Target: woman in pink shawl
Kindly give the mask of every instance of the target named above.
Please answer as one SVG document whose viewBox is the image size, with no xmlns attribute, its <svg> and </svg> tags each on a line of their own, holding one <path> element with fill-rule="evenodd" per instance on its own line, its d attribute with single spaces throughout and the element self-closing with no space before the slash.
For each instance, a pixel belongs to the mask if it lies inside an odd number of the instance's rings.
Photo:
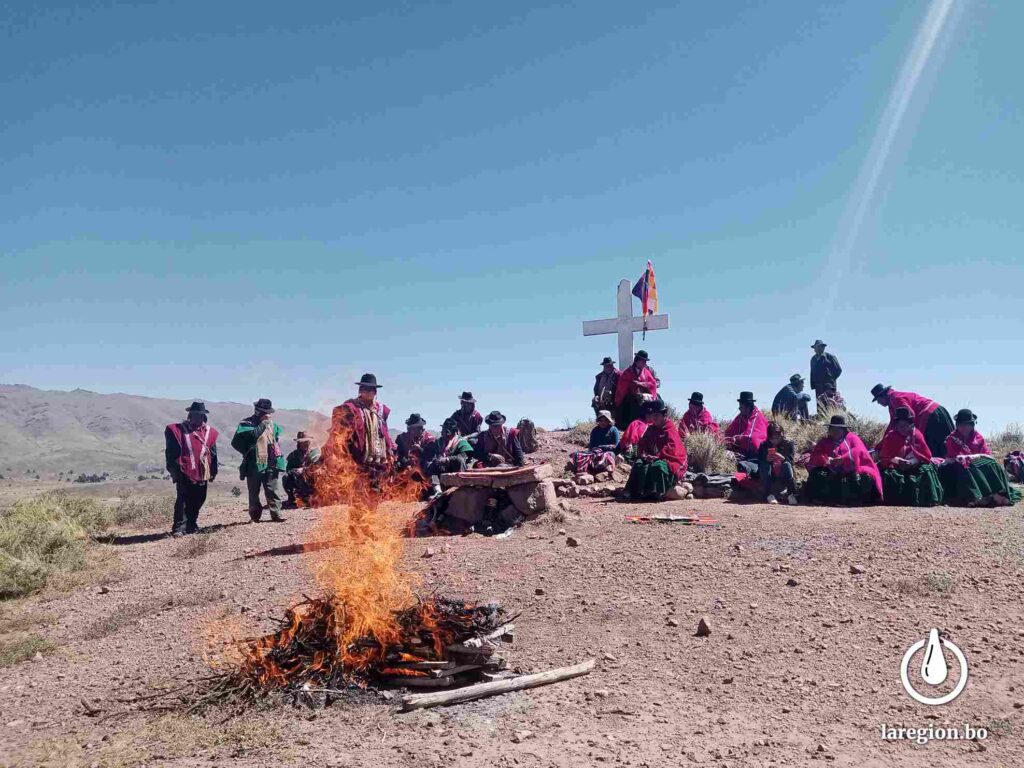
<svg viewBox="0 0 1024 768">
<path fill-rule="evenodd" d="M 627 428 L 630 423 L 639 418 L 643 418 L 643 405 L 658 399 L 658 381 L 648 366 L 650 357 L 646 351 L 640 350 L 636 354 L 632 365 L 621 372 L 617 382 L 614 400 L 615 406 L 615 425 L 621 430 Z"/>
<path fill-rule="evenodd" d="M 712 415 L 707 409 L 704 404 L 703 394 L 699 392 L 693 392 L 690 397 L 688 409 L 679 422 L 679 432 L 683 437 L 692 432 L 708 432 L 718 437 L 720 427 Z"/>
<path fill-rule="evenodd" d="M 803 489 L 808 503 L 834 506 L 870 506 L 878 503 L 882 497 L 882 482 L 880 473 L 863 441 L 847 427 L 845 414 L 831 417 L 826 436 L 814 446 L 807 464 L 810 474 Z"/>
<path fill-rule="evenodd" d="M 736 455 L 738 470 L 753 478 L 759 474 L 759 446 L 767 439 L 768 422 L 765 416 L 756 406 L 756 401 L 752 392 L 742 391 L 738 399 L 739 413 L 726 429 L 724 442 L 726 447 Z"/>
<path fill-rule="evenodd" d="M 984 438 L 975 428 L 977 417 L 970 409 L 962 409 L 955 416 L 956 429 L 946 438 L 946 457 L 939 471 L 947 500 L 951 503 L 969 507 L 986 506 L 1009 506 L 1021 499 L 1021 493 L 1011 486 L 1005 469 L 992 457 Z"/>
<path fill-rule="evenodd" d="M 885 435 L 878 448 L 878 464 L 881 469 L 884 497 L 887 504 L 898 506 L 933 506 L 943 503 L 944 494 L 931 451 L 922 434 L 915 426 L 915 414 L 909 407 L 898 407 L 895 413 L 892 427 Z"/>
</svg>

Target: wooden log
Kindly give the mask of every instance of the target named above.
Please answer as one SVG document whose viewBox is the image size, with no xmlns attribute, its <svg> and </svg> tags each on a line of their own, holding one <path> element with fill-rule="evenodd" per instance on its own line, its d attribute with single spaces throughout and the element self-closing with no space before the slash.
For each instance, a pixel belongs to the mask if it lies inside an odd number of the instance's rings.
<svg viewBox="0 0 1024 768">
<path fill-rule="evenodd" d="M 467 664 L 463 665 L 455 666 L 449 669 L 431 671 L 431 676 L 436 678 L 445 677 L 451 677 L 466 672 L 480 670 L 484 668 L 484 665 L 478 664 Z"/>
<path fill-rule="evenodd" d="M 444 677 L 440 678 L 428 677 L 398 676 L 392 677 L 384 678 L 382 682 L 392 685 L 407 687 L 416 687 L 425 688 L 446 687 L 450 686 L 452 681 L 451 677 Z"/>
<path fill-rule="evenodd" d="M 422 694 L 412 694 L 402 697 L 402 710 L 405 711 L 460 703 L 486 697 L 550 684 L 588 674 L 594 668 L 595 660 L 591 659 L 580 664 L 515 678 L 484 683 L 448 691 Z"/>
<path fill-rule="evenodd" d="M 507 636 L 511 637 L 513 633 L 515 625 L 510 623 L 501 626 L 497 628 L 483 637 L 488 640 L 496 640 L 500 639 L 503 640 Z"/>
</svg>

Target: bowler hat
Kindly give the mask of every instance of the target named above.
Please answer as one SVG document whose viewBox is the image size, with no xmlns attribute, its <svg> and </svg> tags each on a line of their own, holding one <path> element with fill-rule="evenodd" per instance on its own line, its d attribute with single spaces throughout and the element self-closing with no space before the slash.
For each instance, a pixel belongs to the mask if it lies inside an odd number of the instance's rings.
<svg viewBox="0 0 1024 768">
<path fill-rule="evenodd" d="M 798 373 L 791 375 L 789 381 L 794 384 L 797 383 L 802 383 L 804 380 L 802 376 Z"/>
<path fill-rule="evenodd" d="M 837 414 L 832 416 L 828 425 L 830 427 L 835 427 L 842 428 L 848 430 L 849 428 L 846 422 L 846 416 L 843 414 Z"/>
<path fill-rule="evenodd" d="M 958 411 L 955 417 L 955 424 L 968 423 L 975 424 L 977 421 L 977 415 L 970 410 L 965 408 Z"/>
<path fill-rule="evenodd" d="M 693 392 L 690 397 L 688 402 L 703 405 L 704 403 L 704 395 L 700 392 Z"/>
<path fill-rule="evenodd" d="M 405 422 L 406 426 L 425 426 L 427 422 L 418 413 L 412 413 L 409 417 Z"/>
<path fill-rule="evenodd" d="M 648 353 L 644 350 L 640 350 L 634 355 L 634 360 L 638 358 L 649 362 L 650 358 Z"/>
<path fill-rule="evenodd" d="M 254 408 L 257 412 L 270 413 L 274 413 L 275 410 L 272 406 L 271 400 L 266 398 L 259 398 L 254 404 Z"/>
<path fill-rule="evenodd" d="M 876 384 L 871 390 L 872 398 L 874 402 L 877 402 L 881 396 L 887 394 L 892 388 L 888 385 Z"/>
<path fill-rule="evenodd" d="M 756 402 L 753 393 L 748 391 L 741 391 L 739 396 L 738 401 L 741 404 L 747 403 L 752 404 Z"/>
<path fill-rule="evenodd" d="M 668 412 L 668 408 L 666 404 L 662 399 L 658 398 L 645 404 L 644 412 L 649 413 L 659 413 L 664 414 Z"/>
<path fill-rule="evenodd" d="M 312 442 L 313 438 L 303 431 L 299 431 L 295 439 L 295 443 L 303 443 Z"/>
<path fill-rule="evenodd" d="M 903 406 L 896 408 L 893 420 L 895 421 L 914 422 L 914 412 L 908 407 Z"/>
<path fill-rule="evenodd" d="M 472 393 L 468 391 L 464 391 L 459 398 L 461 402 L 465 402 L 476 403 L 476 401 Z"/>
<path fill-rule="evenodd" d="M 601 363 L 602 366 L 609 365 L 614 365 L 614 363 L 613 358 L 605 356 Z"/>
<path fill-rule="evenodd" d="M 206 407 L 204 402 L 200 401 L 195 401 L 186 409 L 188 413 L 196 412 L 206 414 L 210 413 L 209 412 Z"/>
<path fill-rule="evenodd" d="M 378 389 L 383 386 L 377 383 L 377 379 L 375 375 L 371 373 L 364 373 L 361 378 L 360 381 L 355 384 L 360 387 Z"/>
<path fill-rule="evenodd" d="M 443 431 L 456 431 L 458 428 L 458 421 L 450 416 L 443 421 L 442 426 Z"/>
<path fill-rule="evenodd" d="M 813 349 L 814 348 L 819 346 L 826 347 L 827 345 L 825 342 L 820 339 L 816 339 L 814 343 L 811 345 Z"/>
<path fill-rule="evenodd" d="M 504 424 L 506 421 L 506 417 L 498 411 L 491 411 L 485 419 L 486 424 L 491 425 L 500 424 Z"/>
</svg>

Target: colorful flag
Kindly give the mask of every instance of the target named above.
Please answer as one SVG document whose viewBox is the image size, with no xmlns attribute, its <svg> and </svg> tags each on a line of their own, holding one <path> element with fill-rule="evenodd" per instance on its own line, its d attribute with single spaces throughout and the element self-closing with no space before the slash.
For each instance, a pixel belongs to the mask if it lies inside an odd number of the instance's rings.
<svg viewBox="0 0 1024 768">
<path fill-rule="evenodd" d="M 644 319 L 643 338 L 645 338 L 647 316 L 656 314 L 658 310 L 658 297 L 655 276 L 652 264 L 648 259 L 646 268 L 642 276 L 633 287 L 632 294 L 640 300 L 642 305 L 642 315 Z"/>
</svg>

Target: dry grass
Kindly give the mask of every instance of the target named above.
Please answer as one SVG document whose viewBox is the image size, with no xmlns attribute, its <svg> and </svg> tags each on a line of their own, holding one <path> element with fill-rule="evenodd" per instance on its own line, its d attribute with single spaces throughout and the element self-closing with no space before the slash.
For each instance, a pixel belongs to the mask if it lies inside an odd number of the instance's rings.
<svg viewBox="0 0 1024 768">
<path fill-rule="evenodd" d="M 220 547 L 219 541 L 211 534 L 192 534 L 178 540 L 175 544 L 170 556 L 175 558 L 190 559 L 198 558 L 216 550 Z"/>
<path fill-rule="evenodd" d="M 567 433 L 567 438 L 570 443 L 586 448 L 589 446 L 589 442 L 591 431 L 596 427 L 596 420 L 581 420 L 574 422 L 570 422 L 567 418 L 564 423 L 564 428 Z"/>
<path fill-rule="evenodd" d="M 149 496 L 141 497 L 131 497 L 129 492 L 122 491 L 118 497 L 118 502 L 112 509 L 112 517 L 113 525 L 117 527 L 140 528 L 151 528 L 166 524 L 173 516 L 174 498 Z"/>
<path fill-rule="evenodd" d="M 47 655 L 55 650 L 56 646 L 48 640 L 33 633 L 23 632 L 17 632 L 0 637 L 0 668 L 10 666 L 31 659 L 37 654 Z"/>
<path fill-rule="evenodd" d="M 953 575 L 942 572 L 928 574 L 923 577 L 913 578 L 900 578 L 895 585 L 896 591 L 902 595 L 926 595 L 931 594 L 948 595 L 957 590 L 958 582 Z"/>
<path fill-rule="evenodd" d="M 1024 451 L 1024 425 L 1015 422 L 1008 425 L 1001 431 L 986 437 L 986 442 L 995 458 L 1002 461 L 1008 453 L 1019 450 Z"/>
<path fill-rule="evenodd" d="M 704 432 L 696 432 L 686 435 L 684 442 L 690 471 L 712 474 L 730 474 L 736 471 L 736 461 L 732 454 L 727 451 L 717 436 Z"/>
<path fill-rule="evenodd" d="M 86 626 L 81 635 L 83 640 L 96 640 L 106 638 L 116 634 L 126 628 L 134 626 L 142 619 L 179 607 L 197 607 L 221 600 L 221 589 L 211 586 L 206 588 L 189 592 L 182 595 L 165 595 L 120 607 L 109 614 L 98 618 Z"/>
</svg>

